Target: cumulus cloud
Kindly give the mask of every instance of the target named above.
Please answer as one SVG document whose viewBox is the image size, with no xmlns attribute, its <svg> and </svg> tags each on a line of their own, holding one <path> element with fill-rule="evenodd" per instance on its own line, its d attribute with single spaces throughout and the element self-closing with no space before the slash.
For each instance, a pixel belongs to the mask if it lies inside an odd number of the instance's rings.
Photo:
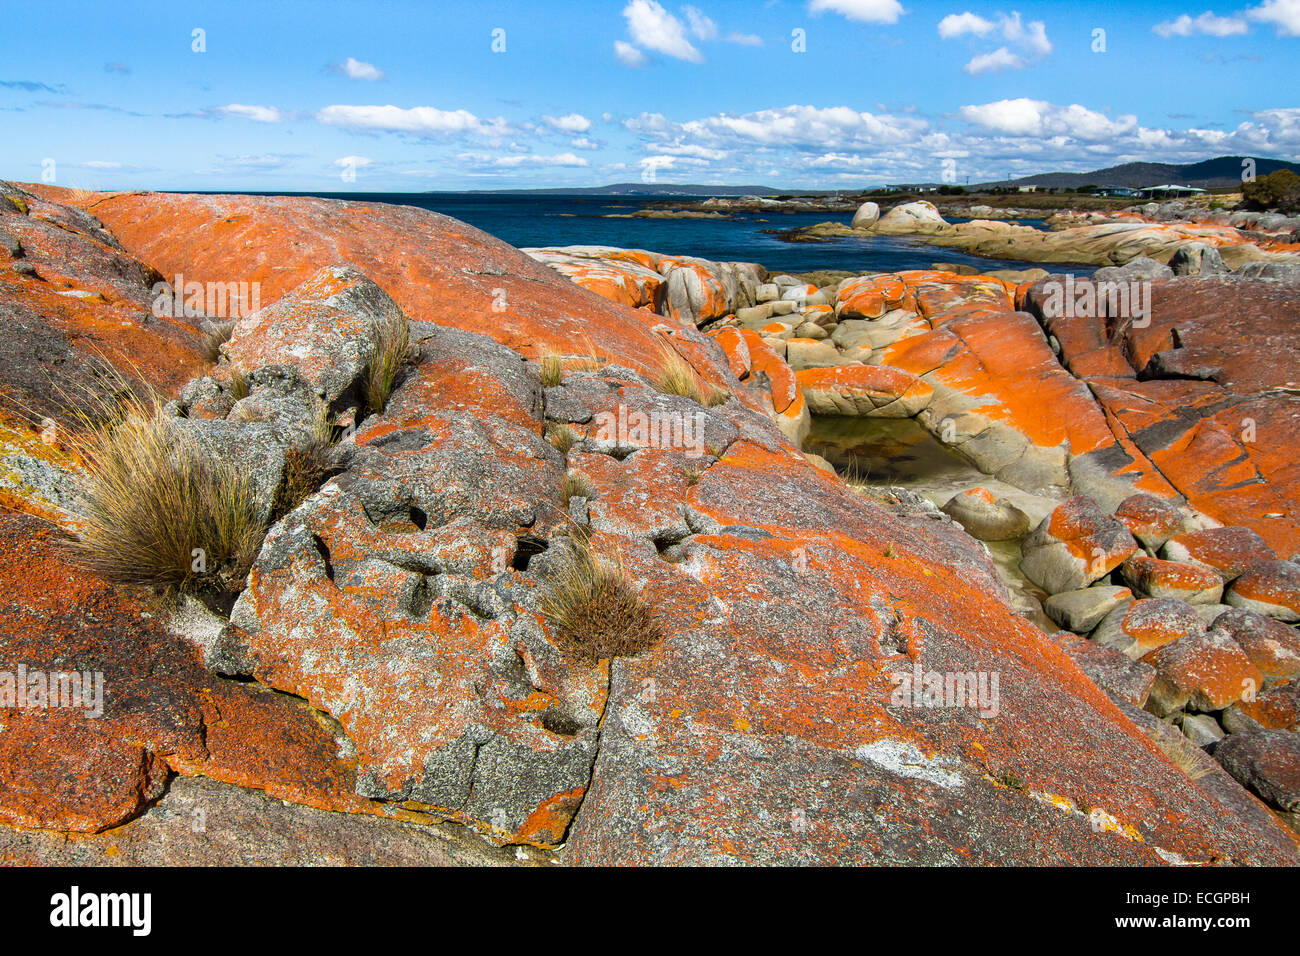
<svg viewBox="0 0 1300 956">
<path fill-rule="evenodd" d="M 905 11 L 898 0 L 810 0 L 809 9 L 814 15 L 829 12 L 837 13 L 851 20 L 870 23 L 894 24 Z"/>
<path fill-rule="evenodd" d="M 623 10 L 630 37 L 639 47 L 661 53 L 677 59 L 698 63 L 704 61 L 701 53 L 688 39 L 686 26 L 677 17 L 670 13 L 656 0 L 632 0 Z"/>
<path fill-rule="evenodd" d="M 374 161 L 372 158 L 358 155 L 348 155 L 350 156 L 341 157 L 333 161 L 334 166 L 342 168 L 360 169 L 373 165 Z"/>
<path fill-rule="evenodd" d="M 938 24 L 938 32 L 941 39 L 951 39 L 969 35 L 982 38 L 998 35 L 1007 43 L 992 52 L 975 55 L 963 68 L 970 76 L 1010 69 L 1025 69 L 1035 59 L 1040 59 L 1050 54 L 1054 48 L 1047 36 L 1045 24 L 1041 21 L 1024 22 L 1018 10 L 1008 14 L 998 13 L 995 22 L 970 12 L 945 16 Z"/>
<path fill-rule="evenodd" d="M 1007 69 L 1024 69 L 1028 64 L 1024 57 L 1011 53 L 1007 47 L 1001 47 L 991 53 L 975 56 L 963 68 L 968 74 L 975 75 L 991 72 L 997 72 Z"/>
<path fill-rule="evenodd" d="M 947 39 L 969 34 L 983 37 L 989 34 L 996 27 L 993 22 L 970 12 L 965 12 L 960 14 L 951 14 L 943 18 L 938 25 L 938 33 L 941 38 Z"/>
<path fill-rule="evenodd" d="M 575 112 L 559 117 L 547 115 L 543 117 L 544 122 L 554 130 L 569 133 L 584 133 L 591 129 L 592 124 L 590 120 L 581 114 Z"/>
<path fill-rule="evenodd" d="M 427 106 L 403 108 L 391 105 L 330 105 L 317 112 L 314 117 L 321 123 L 355 131 L 381 131 L 407 133 L 422 136 L 444 136 L 460 134 L 500 135 L 508 128 L 503 118 L 485 120 L 464 109 L 449 111 Z"/>
<path fill-rule="evenodd" d="M 707 41 L 715 39 L 718 34 L 718 29 L 715 23 L 701 11 L 697 8 L 692 6 L 685 6 L 682 11 L 686 16 L 691 32 L 698 40 Z"/>
<path fill-rule="evenodd" d="M 646 64 L 647 58 L 643 52 L 636 47 L 622 40 L 618 40 L 614 42 L 615 56 L 626 66 L 639 67 Z"/>
<path fill-rule="evenodd" d="M 383 71 L 378 69 L 374 64 L 358 60 L 352 57 L 348 57 L 343 61 L 330 64 L 330 71 L 354 79 L 369 81 L 376 81 L 382 79 L 385 75 Z"/>
<path fill-rule="evenodd" d="M 1176 36 L 1186 37 L 1196 34 L 1200 34 L 1221 37 L 1248 33 L 1249 25 L 1245 20 L 1239 17 L 1223 17 L 1215 15 L 1212 11 L 1207 11 L 1194 18 L 1187 14 L 1182 14 L 1174 19 L 1156 24 L 1152 29 L 1157 34 L 1166 38 Z"/>
<path fill-rule="evenodd" d="M 1300 0 L 1267 0 L 1261 6 L 1249 9 L 1246 15 L 1252 20 L 1273 25 L 1280 36 L 1300 36 Z"/>
<path fill-rule="evenodd" d="M 865 113 L 846 106 L 784 106 L 741 114 L 715 114 L 680 120 L 657 113 L 643 113 L 623 121 L 624 128 L 640 140 L 641 159 L 634 164 L 643 171 L 686 170 L 695 181 L 736 181 L 801 175 L 804 182 L 857 185 L 867 182 L 938 180 L 944 159 L 958 159 L 963 179 L 968 173 L 974 182 L 1055 169 L 1080 171 L 1133 161 L 1190 162 L 1222 154 L 1289 155 L 1300 149 L 1300 107 L 1254 112 L 1233 130 L 1142 127 L 1136 115 L 1111 115 L 1079 103 L 1063 105 L 1029 97 L 962 106 L 955 121 L 885 112 Z"/>
<path fill-rule="evenodd" d="M 217 108 L 216 112 L 221 115 L 248 119 L 256 122 L 267 123 L 278 123 L 284 121 L 286 115 L 276 108 L 256 105 L 230 104 Z"/>
</svg>

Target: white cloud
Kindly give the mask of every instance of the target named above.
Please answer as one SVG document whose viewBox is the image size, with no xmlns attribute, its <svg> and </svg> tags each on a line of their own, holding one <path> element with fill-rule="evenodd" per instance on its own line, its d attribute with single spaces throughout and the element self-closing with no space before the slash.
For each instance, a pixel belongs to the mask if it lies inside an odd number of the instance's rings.
<svg viewBox="0 0 1300 956">
<path fill-rule="evenodd" d="M 616 40 L 614 46 L 616 57 L 625 65 L 635 67 L 643 66 L 647 61 L 645 54 L 636 47 L 622 40 Z"/>
<path fill-rule="evenodd" d="M 1035 59 L 1040 59 L 1052 53 L 1053 46 L 1047 36 L 1045 25 L 1042 21 L 1023 22 L 1020 12 L 1014 11 L 1010 14 L 999 13 L 995 22 L 969 12 L 946 16 L 938 24 L 940 39 L 950 39 L 967 35 L 987 37 L 997 32 L 1007 43 L 992 52 L 975 55 L 963 68 L 970 76 L 1010 69 L 1025 69 Z"/>
<path fill-rule="evenodd" d="M 1249 28 L 1248 23 L 1239 17 L 1218 17 L 1211 11 L 1207 11 L 1194 18 L 1184 13 L 1173 20 L 1158 23 L 1152 28 L 1154 32 L 1163 37 L 1181 36 L 1186 37 L 1195 34 L 1201 34 L 1220 37 L 1245 34 Z"/>
<path fill-rule="evenodd" d="M 1025 98 L 1019 98 L 961 107 L 960 115 L 969 122 L 1010 136 L 1059 137 L 1074 141 L 1093 142 L 1112 139 L 1134 132 L 1139 129 L 1136 116 L 1126 115 L 1114 119 L 1078 104 L 1062 107 L 1044 101 Z"/>
<path fill-rule="evenodd" d="M 114 161 L 93 160 L 89 160 L 78 164 L 72 164 L 82 168 L 101 169 L 118 169 L 122 168 L 122 163 Z"/>
<path fill-rule="evenodd" d="M 1261 6 L 1249 9 L 1246 14 L 1251 20 L 1274 25 L 1281 36 L 1300 36 L 1300 0 L 1267 0 Z"/>
<path fill-rule="evenodd" d="M 752 34 L 744 34 L 736 32 L 731 32 L 724 38 L 725 42 L 748 46 L 760 47 L 764 45 L 763 39 L 759 36 Z"/>
<path fill-rule="evenodd" d="M 964 67 L 965 72 L 971 75 L 978 75 L 989 72 L 996 72 L 1006 69 L 1023 69 L 1029 64 L 1024 58 L 1009 51 L 1007 47 L 1001 47 L 991 53 L 975 56 Z"/>
<path fill-rule="evenodd" d="M 828 11 L 841 14 L 849 19 L 863 22 L 887 24 L 896 23 L 900 15 L 905 12 L 898 0 L 811 0 L 809 7 L 810 12 L 817 14 Z"/>
<path fill-rule="evenodd" d="M 600 148 L 600 144 L 585 137 L 579 137 L 571 140 L 570 145 L 577 149 L 592 150 L 596 150 Z"/>
<path fill-rule="evenodd" d="M 958 159 L 960 175 L 978 182 L 1053 170 L 1084 171 L 1132 161 L 1192 162 L 1216 155 L 1291 155 L 1300 150 L 1300 107 L 1254 112 L 1235 129 L 1162 129 L 1141 126 L 1136 115 L 1113 115 L 1079 104 L 1058 105 L 1045 100 L 1018 98 L 961 107 L 957 122 L 889 112 L 865 113 L 849 107 L 792 105 L 739 114 L 712 114 L 678 121 L 657 113 L 644 113 L 622 121 L 625 129 L 640 140 L 641 158 L 632 165 L 642 170 L 671 170 L 697 181 L 737 182 L 776 179 L 793 184 L 858 186 L 873 182 L 939 180 L 943 158 Z"/>
<path fill-rule="evenodd" d="M 589 131 L 592 125 L 591 121 L 581 114 L 575 112 L 558 118 L 546 114 L 543 119 L 547 125 L 558 131 L 569 133 L 583 133 Z"/>
<path fill-rule="evenodd" d="M 334 166 L 342 168 L 351 168 L 355 169 L 364 168 L 373 165 L 374 161 L 372 158 L 358 155 L 352 155 L 341 157 L 333 161 Z"/>
<path fill-rule="evenodd" d="M 223 115 L 248 119 L 256 122 L 269 123 L 280 123 L 287 117 L 281 111 L 274 107 L 238 104 L 230 104 L 217 108 L 217 112 Z"/>
<path fill-rule="evenodd" d="M 985 36 L 993 30 L 996 24 L 971 12 L 965 12 L 961 14 L 951 14 L 943 18 L 938 25 L 938 33 L 941 38 L 947 39 L 969 34 L 980 36 Z"/>
<path fill-rule="evenodd" d="M 589 165 L 587 160 L 572 153 L 549 155 L 539 155 L 535 154 L 504 156 L 479 153 L 461 153 L 456 159 L 478 165 L 502 168 L 535 167 L 585 167 Z"/>
<path fill-rule="evenodd" d="M 379 131 L 400 132 L 426 136 L 469 133 L 495 136 L 506 131 L 506 125 L 503 119 L 484 120 L 465 110 L 446 111 L 432 107 L 425 106 L 406 109 L 391 105 L 330 105 L 315 113 L 316 119 L 323 124 L 358 131 Z"/>
<path fill-rule="evenodd" d="M 698 49 L 692 45 L 686 34 L 686 28 L 683 23 L 670 13 L 656 0 L 631 0 L 623 11 L 632 40 L 641 47 L 679 59 L 697 63 L 702 62 L 703 58 Z"/>
<path fill-rule="evenodd" d="M 715 23 L 701 11 L 697 8 L 692 6 L 684 6 L 683 10 L 689 24 L 691 32 L 698 40 L 707 41 L 715 39 L 718 34 L 718 29 Z"/>
<path fill-rule="evenodd" d="M 1046 35 L 1045 24 L 1041 21 L 1033 21 L 1023 25 L 1019 12 L 1013 12 L 1009 17 L 999 16 L 999 26 L 1003 36 L 1006 40 L 1024 47 L 1037 56 L 1046 56 L 1052 52 L 1053 47 Z"/>
<path fill-rule="evenodd" d="M 330 65 L 332 70 L 353 79 L 368 81 L 376 81 L 382 79 L 385 74 L 371 63 L 361 61 L 349 56 L 344 62 Z"/>
</svg>

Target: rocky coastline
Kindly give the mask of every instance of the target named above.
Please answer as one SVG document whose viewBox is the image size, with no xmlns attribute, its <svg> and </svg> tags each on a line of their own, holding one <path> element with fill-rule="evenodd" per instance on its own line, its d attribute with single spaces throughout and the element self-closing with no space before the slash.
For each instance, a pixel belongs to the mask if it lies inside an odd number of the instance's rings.
<svg viewBox="0 0 1300 956">
<path fill-rule="evenodd" d="M 595 246 L 517 250 L 461 222 L 412 207 L 308 198 L 88 192 L 0 182 L 0 305 L 13 343 L 0 367 L 0 644 L 7 666 L 102 673 L 106 692 L 98 718 L 55 708 L 0 708 L 0 856 L 9 863 L 876 864 L 1295 864 L 1300 861 L 1300 479 L 1300 252 L 1285 216 L 1189 218 L 1179 207 L 1059 214 L 1045 231 L 989 218 L 949 225 L 931 203 L 855 209 L 852 221 L 809 236 L 897 234 L 982 256 L 1104 266 L 1088 279 L 1044 270 L 983 275 L 938 268 L 883 274 L 774 275 L 761 265 Z M 69 437 L 84 425 L 68 395 L 161 392 L 163 425 L 174 442 L 244 473 L 264 535 L 224 599 L 112 582 L 75 560 L 90 466 Z M 565 576 L 587 550 L 602 554 L 654 623 L 641 644 L 599 654 L 576 646 L 551 609 Z M 898 484 L 855 470 L 871 441 L 938 448 L 969 469 L 948 482 Z M 157 308 L 160 288 L 174 304 L 192 283 L 233 292 L 235 316 Z M 372 394 L 386 329 L 404 330 L 381 399 Z M 307 454 L 328 454 L 328 464 L 286 501 Z M 189 826 L 197 812 L 223 819 L 220 839 Z M 257 285 L 259 306 L 244 313 L 240 283 Z M 687 211 L 726 216 L 736 200 Z"/>
</svg>

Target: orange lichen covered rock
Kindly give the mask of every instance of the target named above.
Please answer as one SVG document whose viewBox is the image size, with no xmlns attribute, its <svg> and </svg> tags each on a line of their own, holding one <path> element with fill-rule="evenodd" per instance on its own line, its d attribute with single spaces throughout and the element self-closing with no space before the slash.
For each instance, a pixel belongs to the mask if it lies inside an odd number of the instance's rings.
<svg viewBox="0 0 1300 956">
<path fill-rule="evenodd" d="M 1121 652 L 1134 660 L 1142 659 L 1152 651 L 1186 636 L 1203 634 L 1206 629 L 1201 617 L 1191 606 L 1182 601 L 1169 598 L 1152 598 L 1122 604 L 1114 608 L 1097 626 L 1091 637 L 1093 641 Z"/>
<path fill-rule="evenodd" d="M 1168 540 L 1161 550 L 1161 554 L 1169 560 L 1193 563 L 1216 570 L 1229 582 L 1254 565 L 1277 559 L 1276 555 L 1257 532 L 1245 527 L 1221 527 L 1196 530 L 1177 535 Z"/>
<path fill-rule="evenodd" d="M 1135 555 L 1124 562 L 1120 570 L 1125 582 L 1136 592 L 1144 597 L 1161 598 L 1175 598 L 1191 604 L 1218 604 L 1223 592 L 1223 579 L 1217 572 L 1199 565 L 1157 559 L 1144 555 Z"/>
<path fill-rule="evenodd" d="M 1122 522 L 1106 514 L 1090 498 L 1079 496 L 1066 501 L 1045 518 L 1022 545 L 1021 569 L 1026 576 L 1052 594 L 1083 588 L 1118 566 L 1137 550 L 1137 544 Z"/>
<path fill-rule="evenodd" d="M 115 666 L 106 727 L 160 757 L 174 773 L 204 773 L 351 813 L 452 816 L 499 842 L 543 844 L 573 863 L 1194 863 L 1296 863 L 1297 845 L 1274 820 L 1186 776 L 1072 660 L 1008 605 L 987 552 L 952 524 L 884 509 L 812 466 L 758 409 L 768 400 L 777 416 L 808 415 L 794 375 L 758 337 L 743 333 L 754 389 L 736 380 L 722 344 L 693 330 L 600 298 L 463 224 L 400 207 L 315 200 L 135 195 L 95 200 L 131 253 L 205 276 L 258 275 L 268 305 L 327 267 L 348 261 L 392 296 L 411 319 L 414 349 L 385 407 L 367 416 L 339 450 L 341 471 L 272 525 L 221 641 L 236 673 L 261 685 L 230 683 L 204 669 L 199 653 L 140 614 L 110 615 L 114 590 L 3 544 L 4 584 L 23 598 L 0 608 L 0 640 L 24 642 L 16 658 L 74 654 L 78 637 L 101 627 L 95 651 Z M 600 654 L 549 603 L 577 554 L 575 538 L 597 550 L 653 616 L 633 648 Z M 655 388 L 666 330 L 707 383 L 728 386 L 740 400 L 709 406 Z M 919 672 L 986 675 L 982 693 L 935 708 L 901 688 Z M 607 357 L 608 364 L 569 362 L 544 388 L 535 359 L 542 348 Z M 707 447 L 698 459 L 664 441 L 689 423 Z M 252 402 L 270 404 L 278 381 L 265 367 L 250 375 Z M 116 783 L 97 801 L 103 820 L 123 812 Z M 357 859 L 355 842 L 322 840 L 329 858 Z M 255 428 L 267 423 L 203 418 L 190 428 Z M 275 813 L 280 820 L 316 842 L 302 815 Z M 1105 811 L 1110 830 L 1100 838 L 1083 809 Z M 545 435 L 562 422 L 582 434 L 552 444 Z"/>
<path fill-rule="evenodd" d="M 1227 632 L 1239 645 L 1263 675 L 1265 681 L 1287 680 L 1300 677 L 1300 633 L 1275 619 L 1247 609 L 1228 610 L 1214 619 L 1213 627 Z"/>
<path fill-rule="evenodd" d="M 1283 621 L 1292 622 L 1300 620 L 1300 567 L 1289 561 L 1267 561 L 1251 566 L 1233 581 L 1224 600 L 1230 605 L 1260 612 Z"/>
<path fill-rule="evenodd" d="M 864 417 L 904 418 L 913 416 L 928 404 L 934 393 L 933 388 L 911 373 L 882 366 L 841 366 L 830 368 L 809 369 L 796 372 L 796 379 L 813 414 Z"/>
<path fill-rule="evenodd" d="M 1263 677 L 1242 649 L 1226 632 L 1212 629 L 1187 635 L 1163 645 L 1143 659 L 1157 669 L 1157 677 L 1148 699 L 1148 708 L 1161 717 L 1188 707 L 1201 712 L 1221 710 L 1257 690 Z"/>
<path fill-rule="evenodd" d="M 1169 501 L 1147 494 L 1137 494 L 1120 502 L 1114 515 L 1120 519 L 1143 546 L 1152 549 L 1159 548 L 1172 536 L 1182 531 L 1186 521 L 1185 514 Z"/>
</svg>

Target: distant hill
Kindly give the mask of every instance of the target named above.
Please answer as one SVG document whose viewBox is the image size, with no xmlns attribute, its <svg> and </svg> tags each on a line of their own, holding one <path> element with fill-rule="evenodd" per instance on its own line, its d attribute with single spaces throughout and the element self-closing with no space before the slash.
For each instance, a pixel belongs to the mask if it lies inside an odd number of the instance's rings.
<svg viewBox="0 0 1300 956">
<path fill-rule="evenodd" d="M 783 190 L 766 186 L 749 185 L 731 186 L 635 182 L 631 183 L 618 183 L 595 187 L 572 187 L 558 188 L 477 190 L 473 192 L 509 195 L 581 195 L 604 196 L 677 196 L 728 197 L 752 195 L 757 196 L 772 196 L 789 194 L 791 190 Z"/>
<path fill-rule="evenodd" d="M 1052 172 L 1015 179 L 989 182 L 967 188 L 971 191 L 995 187 L 1034 186 L 1060 188 L 1075 188 L 1087 185 L 1114 185 L 1138 188 L 1155 185 L 1176 184 L 1208 189 L 1240 185 L 1244 156 L 1224 156 L 1189 164 L 1129 163 L 1083 173 Z M 1254 158 L 1257 176 L 1263 176 L 1280 169 L 1289 169 L 1300 174 L 1300 164 L 1267 158 Z"/>
</svg>

